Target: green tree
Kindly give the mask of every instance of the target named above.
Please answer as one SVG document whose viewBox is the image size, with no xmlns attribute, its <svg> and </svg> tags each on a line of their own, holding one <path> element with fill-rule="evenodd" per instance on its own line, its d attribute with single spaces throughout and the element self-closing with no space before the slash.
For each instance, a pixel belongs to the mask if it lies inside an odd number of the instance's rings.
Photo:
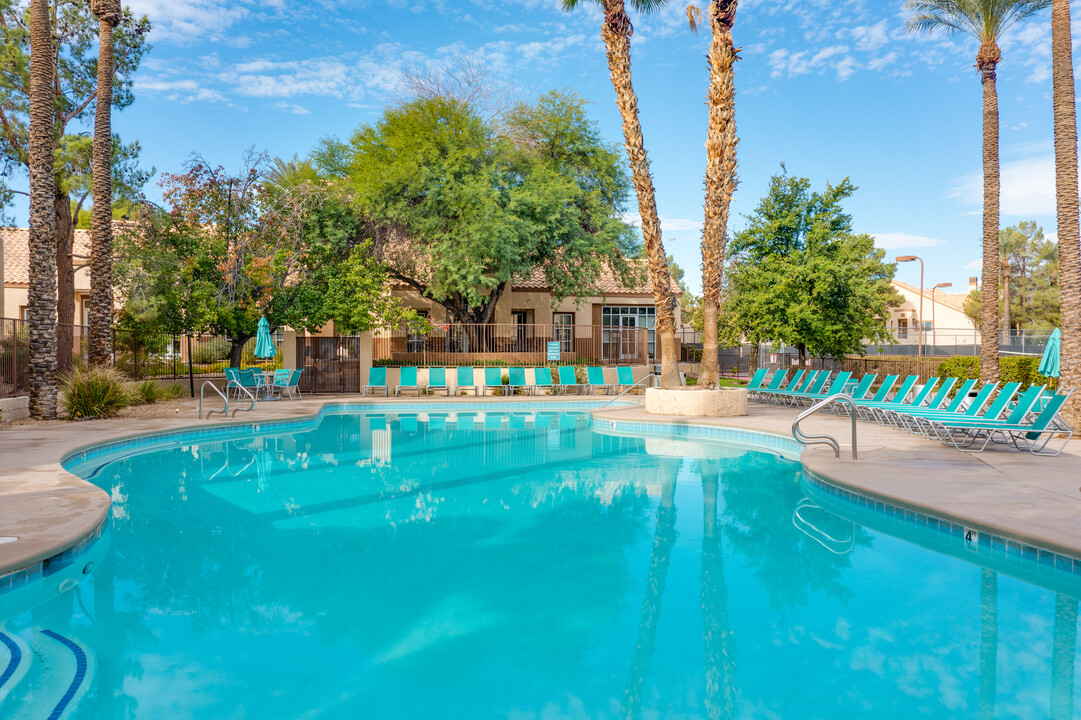
<svg viewBox="0 0 1081 720">
<path fill-rule="evenodd" d="M 737 332 L 749 341 L 766 340 L 798 347 L 801 366 L 805 366 L 808 354 L 839 357 L 852 353 L 863 354 L 864 342 L 890 340 L 887 324 L 890 308 L 901 303 L 901 297 L 889 286 L 896 266 L 884 261 L 884 251 L 876 248 L 870 235 L 853 233 L 851 216 L 843 211 L 842 202 L 857 190 L 847 178 L 838 185 L 827 185 L 823 192 L 812 192 L 809 179 L 780 174 L 771 179 L 769 193 L 748 218 L 748 226 L 734 236 L 726 302 L 721 324 L 728 341 Z"/>
<path fill-rule="evenodd" d="M 87 125 L 94 116 L 98 94 L 98 56 L 96 50 L 99 25 L 87 0 L 48 0 L 48 11 L 53 23 L 51 38 L 54 50 L 53 77 L 53 124 L 55 155 L 54 209 L 55 259 L 57 282 L 56 305 L 59 328 L 57 359 L 61 373 L 71 367 L 73 343 L 68 327 L 74 323 L 73 199 L 76 215 L 91 194 L 92 139 L 73 126 Z M 0 0 L 0 37 L 8 71 L 0 75 L 0 149 L 3 160 L 0 191 L 4 199 L 21 193 L 21 174 L 29 165 L 30 31 L 25 3 L 17 0 Z M 112 107 L 121 111 L 133 102 L 133 76 L 149 46 L 145 39 L 151 25 L 145 16 L 137 17 L 125 9 L 114 31 L 114 58 Z M 138 143 L 124 144 L 113 137 L 113 196 L 141 187 L 150 174 L 137 170 Z"/>
<path fill-rule="evenodd" d="M 120 238 L 117 273 L 126 301 L 124 312 L 130 322 L 153 317 L 165 331 L 208 330 L 226 334 L 231 338 L 230 364 L 239 366 L 244 344 L 256 334 L 259 318 L 266 316 L 272 329 L 286 325 L 299 329 L 318 329 L 340 313 L 344 329 L 359 331 L 383 324 L 388 316 L 394 321 L 417 319 L 399 308 L 386 291 L 387 276 L 370 251 L 370 243 L 362 235 L 362 224 L 346 200 L 334 194 L 309 167 L 268 180 L 269 164 L 265 156 L 249 152 L 242 170 L 234 175 L 195 158 L 184 173 L 163 175 L 162 186 L 168 212 L 155 209 L 141 213 L 135 229 Z"/>
<path fill-rule="evenodd" d="M 950 35 L 967 34 L 980 43 L 975 66 L 980 71 L 983 88 L 983 169 L 984 177 L 982 271 L 984 290 L 982 297 L 981 327 L 998 329 L 999 225 L 1000 177 L 999 142 L 999 108 L 996 83 L 996 68 L 1002 57 L 998 42 L 1011 26 L 1050 6 L 1052 0 L 906 0 L 905 7 L 913 13 L 905 26 L 912 32 L 940 31 Z M 984 332 L 981 342 L 981 379 L 985 382 L 997 382 L 999 378 L 998 364 L 999 352 L 997 331 Z"/>
<path fill-rule="evenodd" d="M 316 165 L 334 185 L 343 185 L 367 222 L 377 255 L 394 277 L 446 307 L 455 321 L 472 324 L 490 323 L 497 303 L 512 281 L 540 269 L 554 298 L 591 294 L 605 264 L 629 280 L 637 247 L 633 231 L 622 220 L 629 187 L 618 150 L 602 141 L 595 123 L 586 116 L 583 100 L 569 93 L 551 92 L 532 105 L 520 105 L 504 119 L 505 134 L 488 125 L 471 105 L 449 97 L 424 97 L 387 110 L 377 123 L 360 127 L 348 142 L 325 140 L 313 156 Z"/>
<path fill-rule="evenodd" d="M 1004 327 L 1021 329 L 1057 327 L 1059 314 L 1058 265 L 1058 246 L 1045 238 L 1041 227 L 1034 221 L 1026 221 L 1000 231 L 999 246 L 1003 271 L 1002 296 Z"/>
</svg>

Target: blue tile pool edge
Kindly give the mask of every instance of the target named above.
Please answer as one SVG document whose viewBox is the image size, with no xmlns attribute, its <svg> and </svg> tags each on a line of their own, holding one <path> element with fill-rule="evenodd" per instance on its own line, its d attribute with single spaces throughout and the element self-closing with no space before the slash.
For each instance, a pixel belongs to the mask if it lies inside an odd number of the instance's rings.
<svg viewBox="0 0 1081 720">
<path fill-rule="evenodd" d="M 73 564 L 89 551 L 101 537 L 109 517 L 108 512 L 95 529 L 75 544 L 40 561 L 7 573 L 0 576 L 0 595 L 17 590 L 30 583 L 47 577 Z"/>
<path fill-rule="evenodd" d="M 804 447 L 792 437 L 767 432 L 722 426 L 675 422 L 648 422 L 621 420 L 599 417 L 594 414 L 591 427 L 616 433 L 632 433 L 664 437 L 714 440 L 759 448 L 776 452 L 785 458 L 799 462 Z"/>
</svg>

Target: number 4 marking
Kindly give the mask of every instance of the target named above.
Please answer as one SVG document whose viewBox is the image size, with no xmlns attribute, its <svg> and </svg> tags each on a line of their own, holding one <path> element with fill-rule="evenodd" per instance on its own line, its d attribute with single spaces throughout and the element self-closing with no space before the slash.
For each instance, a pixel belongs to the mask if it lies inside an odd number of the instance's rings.
<svg viewBox="0 0 1081 720">
<path fill-rule="evenodd" d="M 964 537 L 966 548 L 970 550 L 977 550 L 979 542 L 979 535 L 978 531 L 969 528 L 965 528 Z"/>
</svg>

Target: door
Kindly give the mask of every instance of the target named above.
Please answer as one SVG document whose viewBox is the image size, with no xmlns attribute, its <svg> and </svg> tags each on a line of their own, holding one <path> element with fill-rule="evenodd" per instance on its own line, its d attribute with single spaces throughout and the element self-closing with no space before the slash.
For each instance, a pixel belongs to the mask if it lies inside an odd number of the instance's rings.
<svg viewBox="0 0 1081 720">
<path fill-rule="evenodd" d="M 523 311 L 512 311 L 512 321 L 515 326 L 515 351 L 522 351 L 526 349 L 527 333 L 527 312 Z"/>
</svg>

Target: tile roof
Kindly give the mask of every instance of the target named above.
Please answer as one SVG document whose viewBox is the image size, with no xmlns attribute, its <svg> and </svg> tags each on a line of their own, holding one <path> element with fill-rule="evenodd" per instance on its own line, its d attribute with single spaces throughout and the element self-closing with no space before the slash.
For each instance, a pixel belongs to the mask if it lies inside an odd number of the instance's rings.
<svg viewBox="0 0 1081 720">
<path fill-rule="evenodd" d="M 3 285 L 29 285 L 29 230 L 25 228 L 0 227 L 0 238 L 3 244 Z M 78 256 L 90 256 L 91 234 L 89 230 L 76 229 L 74 236 L 74 254 Z M 85 263 L 77 258 L 76 265 Z"/>
<path fill-rule="evenodd" d="M 925 288 L 922 295 L 929 301 L 933 298 L 935 302 L 963 313 L 964 303 L 970 293 L 947 293 L 938 291 L 933 294 L 929 288 Z M 920 289 L 907 283 L 898 280 L 894 280 L 890 283 L 897 288 L 905 290 L 919 297 L 920 293 Z"/>
</svg>

